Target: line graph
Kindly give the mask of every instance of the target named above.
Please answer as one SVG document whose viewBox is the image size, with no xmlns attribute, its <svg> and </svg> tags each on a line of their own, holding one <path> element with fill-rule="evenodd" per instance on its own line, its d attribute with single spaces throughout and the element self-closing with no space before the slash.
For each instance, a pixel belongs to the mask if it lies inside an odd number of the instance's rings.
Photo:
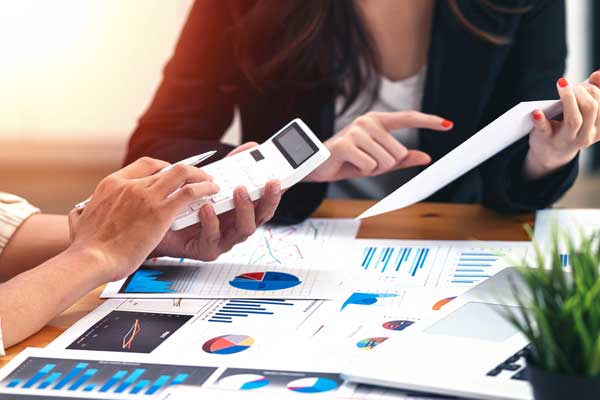
<svg viewBox="0 0 600 400">
<path fill-rule="evenodd" d="M 136 319 L 129 331 L 124 335 L 122 343 L 122 348 L 130 350 L 132 346 L 132 344 L 135 338 L 141 330 L 139 319 Z"/>
<path fill-rule="evenodd" d="M 288 226 L 279 226 L 267 225 L 260 228 L 245 242 L 236 246 L 228 253 L 221 256 L 217 261 L 235 262 L 253 265 L 278 266 L 293 266 L 314 265 L 316 261 L 322 261 L 324 248 L 330 249 L 348 238 L 353 238 L 358 226 L 355 221 L 342 220 L 334 221 L 326 219 L 311 219 L 299 224 Z"/>
</svg>

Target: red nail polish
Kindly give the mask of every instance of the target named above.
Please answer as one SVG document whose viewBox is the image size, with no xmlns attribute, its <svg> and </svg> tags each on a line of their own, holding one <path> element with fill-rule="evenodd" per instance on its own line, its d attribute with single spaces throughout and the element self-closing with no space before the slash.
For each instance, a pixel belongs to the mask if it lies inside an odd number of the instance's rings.
<svg viewBox="0 0 600 400">
<path fill-rule="evenodd" d="M 541 120 L 543 117 L 542 111 L 536 110 L 534 111 L 533 111 L 532 115 L 535 121 L 536 120 Z"/>
<path fill-rule="evenodd" d="M 445 119 L 443 119 L 441 125 L 445 128 L 450 128 L 452 127 L 454 123 L 452 121 Z"/>
<path fill-rule="evenodd" d="M 568 86 L 568 81 L 563 77 L 562 77 L 557 81 L 558 85 L 562 88 L 564 88 Z"/>
</svg>

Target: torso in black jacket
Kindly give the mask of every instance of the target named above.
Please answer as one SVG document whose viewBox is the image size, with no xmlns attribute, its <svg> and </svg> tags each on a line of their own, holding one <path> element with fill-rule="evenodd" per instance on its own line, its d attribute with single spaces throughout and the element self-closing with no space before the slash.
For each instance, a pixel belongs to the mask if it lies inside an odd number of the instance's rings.
<svg viewBox="0 0 600 400">
<path fill-rule="evenodd" d="M 265 92 L 258 91 L 244 79 L 234 60 L 231 42 L 227 33 L 233 21 L 224 0 L 198 0 L 194 5 L 177 45 L 176 51 L 164 70 L 164 78 L 149 109 L 142 117 L 130 141 L 126 163 L 146 154 L 173 162 L 210 149 L 219 148 L 222 156 L 228 148 L 219 142 L 231 122 L 236 106 L 240 111 L 243 141 L 264 141 L 293 118 L 301 117 L 323 141 L 333 135 L 335 93 L 327 87 L 302 90 L 283 87 Z M 513 38 L 509 45 L 495 45 L 468 32 L 457 20 L 445 0 L 438 0 L 435 9 L 422 111 L 443 116 L 455 122 L 453 132 L 442 134 L 425 130 L 420 131 L 421 149 L 437 160 L 505 111 L 521 101 L 557 98 L 555 82 L 564 73 L 566 56 L 565 27 L 565 6 L 563 0 L 536 1 L 533 8 L 525 14 L 497 14 L 470 0 L 457 2 L 465 16 L 477 26 L 492 26 Z M 529 142 L 525 138 L 447 186 L 431 197 L 431 201 L 479 203 L 500 211 L 528 211 L 549 206 L 571 186 L 577 175 L 577 159 L 548 177 L 537 181 L 525 181 L 522 176 L 523 163 Z M 284 223 L 297 222 L 309 216 L 326 196 L 327 184 L 298 184 L 286 193 L 278 209 L 275 220 Z"/>
</svg>

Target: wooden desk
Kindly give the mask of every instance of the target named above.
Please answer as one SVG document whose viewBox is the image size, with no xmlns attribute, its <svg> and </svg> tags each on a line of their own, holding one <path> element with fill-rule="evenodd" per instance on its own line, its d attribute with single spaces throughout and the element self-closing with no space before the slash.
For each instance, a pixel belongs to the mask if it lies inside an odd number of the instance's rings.
<svg viewBox="0 0 600 400">
<path fill-rule="evenodd" d="M 366 238 L 415 239 L 444 240 L 467 240 L 471 239 L 488 240 L 529 240 L 523 228 L 524 223 L 533 225 L 533 215 L 501 215 L 475 205 L 458 205 L 431 203 L 422 203 L 408 208 L 384 215 L 368 219 L 362 222 L 358 237 Z M 1 367 L 26 347 L 44 347 L 83 316 L 94 309 L 103 302 L 98 298 L 102 288 L 98 288 L 84 297 L 70 308 L 53 320 L 43 329 L 35 335 L 8 350 L 5 357 L 0 358 Z M 314 217 L 345 218 L 357 216 L 371 205 L 372 201 L 327 200 L 315 213 Z"/>
</svg>

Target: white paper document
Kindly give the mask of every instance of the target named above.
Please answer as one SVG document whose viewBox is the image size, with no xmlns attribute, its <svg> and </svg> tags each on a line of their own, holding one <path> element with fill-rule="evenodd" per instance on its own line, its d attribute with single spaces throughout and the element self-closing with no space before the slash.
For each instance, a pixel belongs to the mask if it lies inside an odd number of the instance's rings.
<svg viewBox="0 0 600 400">
<path fill-rule="evenodd" d="M 277 298 L 300 299 L 328 299 L 334 296 L 339 283 L 330 271 L 325 270 L 254 266 L 235 264 L 206 263 L 198 264 L 179 263 L 175 264 L 160 263 L 142 266 L 126 279 L 107 284 L 101 296 L 105 298 L 221 298 Z"/>
<path fill-rule="evenodd" d="M 103 298 L 266 298 L 326 299 L 332 298 L 339 283 L 331 273 L 331 269 L 340 263 L 340 257 L 352 243 L 360 225 L 359 221 L 348 219 L 310 219 L 300 224 L 289 226 L 265 226 L 258 229 L 246 242 L 239 244 L 213 262 L 204 262 L 192 259 L 163 257 L 148 260 L 139 269 L 126 279 L 108 284 L 102 294 Z"/>
<path fill-rule="evenodd" d="M 217 300 L 181 299 L 111 299 L 77 322 L 50 344 L 48 348 L 90 352 L 109 352 L 117 354 L 151 354 L 159 358 L 177 354 L 178 359 L 204 363 L 208 365 L 254 365 L 259 361 L 264 365 L 269 362 L 279 364 L 284 355 L 302 348 L 303 344 L 322 325 L 330 313 L 328 307 L 333 303 L 322 300 L 274 300 L 270 299 L 252 300 L 233 299 Z M 302 364 L 290 358 L 288 365 L 298 368 Z M 310 363 L 302 367 L 311 367 Z"/>
<path fill-rule="evenodd" d="M 533 123 L 531 119 L 531 113 L 537 109 L 543 110 L 549 118 L 553 118 L 562 112 L 562 103 L 557 100 L 544 101 L 524 102 L 520 103 L 489 124 L 439 160 L 431 165 L 411 180 L 361 214 L 357 219 L 363 219 L 403 208 L 423 200 L 427 198 L 445 186 L 525 136 L 533 129 Z"/>
<path fill-rule="evenodd" d="M 539 210 L 536 214 L 534 234 L 534 239 L 537 243 L 544 250 L 549 262 L 549 258 L 552 245 L 552 237 L 553 229 L 556 228 L 559 238 L 559 248 L 562 265 L 566 268 L 570 268 L 569 255 L 567 251 L 567 243 L 565 243 L 565 235 L 569 236 L 575 245 L 580 244 L 581 234 L 589 235 L 594 234 L 600 235 L 600 209 L 547 209 L 545 210 Z"/>
<path fill-rule="evenodd" d="M 352 257 L 347 263 L 353 273 L 358 275 L 356 281 L 364 283 L 367 279 L 375 280 L 382 285 L 393 285 L 398 288 L 419 287 L 438 288 L 459 287 L 471 287 L 485 280 L 506 268 L 525 259 L 530 249 L 530 243 L 522 241 L 423 241 L 356 239 L 354 243 Z"/>
</svg>

